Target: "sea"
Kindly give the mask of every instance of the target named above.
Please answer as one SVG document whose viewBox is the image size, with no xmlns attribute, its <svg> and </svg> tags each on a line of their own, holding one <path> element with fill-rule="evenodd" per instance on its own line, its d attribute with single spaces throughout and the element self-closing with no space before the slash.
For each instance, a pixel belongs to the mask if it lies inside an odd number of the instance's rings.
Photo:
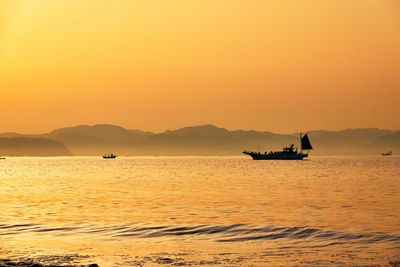
<svg viewBox="0 0 400 267">
<path fill-rule="evenodd" d="M 120 157 L 114 159 L 104 159 L 100 157 L 9 157 L 0 161 L 0 258 L 16 263 L 29 261 L 45 265 L 78 266 L 93 263 L 103 266 L 400 266 L 400 156 L 312 156 L 302 161 L 255 161 L 246 156 L 206 157 Z"/>
</svg>

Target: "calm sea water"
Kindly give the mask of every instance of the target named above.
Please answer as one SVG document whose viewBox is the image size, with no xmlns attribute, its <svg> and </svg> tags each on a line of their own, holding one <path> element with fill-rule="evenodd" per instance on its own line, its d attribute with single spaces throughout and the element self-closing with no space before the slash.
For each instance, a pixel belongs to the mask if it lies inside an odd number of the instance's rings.
<svg viewBox="0 0 400 267">
<path fill-rule="evenodd" d="M 0 258 L 22 259 L 28 257 L 44 263 L 77 264 L 95 262 L 102 266 L 212 265 L 225 266 L 355 265 L 391 264 L 400 263 L 400 157 L 360 156 L 348 157 L 311 157 L 306 161 L 254 161 L 246 157 L 120 157 L 112 161 L 96 157 L 8 158 L 0 162 Z"/>
</svg>

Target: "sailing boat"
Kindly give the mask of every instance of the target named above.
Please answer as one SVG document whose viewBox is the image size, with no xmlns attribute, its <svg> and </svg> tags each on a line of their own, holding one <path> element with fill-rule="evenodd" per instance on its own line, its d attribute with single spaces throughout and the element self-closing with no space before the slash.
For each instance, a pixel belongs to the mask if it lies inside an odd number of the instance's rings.
<svg viewBox="0 0 400 267">
<path fill-rule="evenodd" d="M 313 149 L 313 148 L 308 137 L 307 133 L 303 136 L 302 137 L 300 132 L 300 137 L 301 149 L 299 153 L 297 149 L 297 148 L 294 147 L 294 144 L 289 145 L 288 147 L 284 147 L 282 151 L 270 152 L 266 152 L 262 153 L 258 152 L 243 151 L 243 153 L 250 156 L 255 160 L 301 160 L 306 157 L 308 157 L 308 152 Z M 303 150 L 307 150 L 307 152 L 303 154 Z"/>
<path fill-rule="evenodd" d="M 380 155 L 385 156 L 391 156 L 392 155 L 392 151 L 390 151 L 386 153 L 383 153 Z"/>
</svg>

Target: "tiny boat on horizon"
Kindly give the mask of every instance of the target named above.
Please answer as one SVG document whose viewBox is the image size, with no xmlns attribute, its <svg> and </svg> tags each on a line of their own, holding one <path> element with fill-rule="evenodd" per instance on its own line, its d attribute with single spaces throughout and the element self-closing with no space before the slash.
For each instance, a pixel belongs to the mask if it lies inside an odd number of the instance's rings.
<svg viewBox="0 0 400 267">
<path fill-rule="evenodd" d="M 107 154 L 103 155 L 103 158 L 106 159 L 113 159 L 117 157 L 117 155 L 110 153 L 112 154 Z"/>
<path fill-rule="evenodd" d="M 386 153 L 383 153 L 380 155 L 385 156 L 391 156 L 392 155 L 392 151 L 390 151 Z"/>
</svg>

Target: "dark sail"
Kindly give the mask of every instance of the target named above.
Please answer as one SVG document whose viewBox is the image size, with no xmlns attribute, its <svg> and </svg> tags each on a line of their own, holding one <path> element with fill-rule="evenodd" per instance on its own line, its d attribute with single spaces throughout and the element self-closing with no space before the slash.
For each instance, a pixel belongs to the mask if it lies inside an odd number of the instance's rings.
<svg viewBox="0 0 400 267">
<path fill-rule="evenodd" d="M 310 142 L 307 134 L 305 134 L 301 139 L 301 148 L 304 150 L 309 150 L 313 149 Z"/>
</svg>

